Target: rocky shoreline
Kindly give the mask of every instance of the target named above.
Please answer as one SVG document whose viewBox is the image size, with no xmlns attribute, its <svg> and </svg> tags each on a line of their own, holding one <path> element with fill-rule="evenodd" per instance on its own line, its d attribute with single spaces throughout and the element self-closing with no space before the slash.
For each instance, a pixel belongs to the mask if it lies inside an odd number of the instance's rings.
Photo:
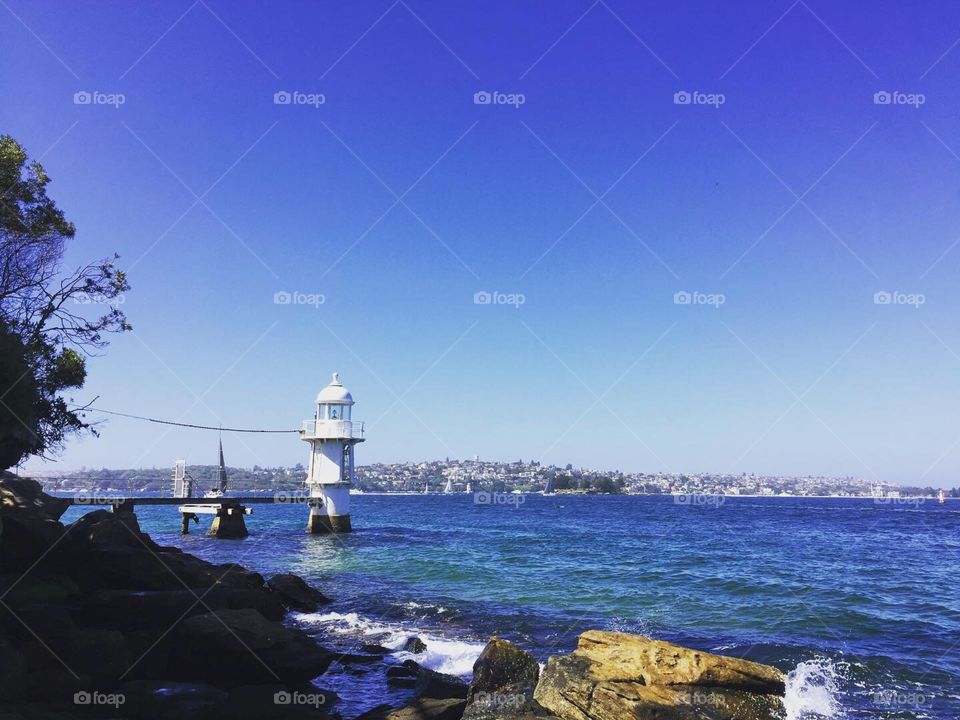
<svg viewBox="0 0 960 720">
<path fill-rule="evenodd" d="M 472 683 L 422 667 L 413 661 L 390 662 L 387 649 L 368 645 L 350 654 L 328 651 L 304 631 L 284 621 L 290 611 L 311 613 L 333 601 L 293 574 L 265 578 L 236 564 L 215 565 L 173 548 L 158 545 L 139 529 L 135 516 L 95 510 L 67 526 L 59 521 L 68 504 L 44 493 L 35 481 L 6 475 L 0 481 L 0 720 L 47 718 L 241 718 L 339 718 L 336 694 L 323 690 L 323 675 L 333 662 L 383 674 L 383 687 L 409 687 L 414 699 L 401 709 L 380 704 L 355 720 L 505 720 L 539 718 L 564 720 L 667 719 L 766 720 L 783 717 L 784 674 L 772 667 L 711 654 L 625 633 L 586 631 L 572 654 L 550 658 L 543 671 L 532 656 L 501 638 L 491 638 L 474 665 Z"/>
</svg>

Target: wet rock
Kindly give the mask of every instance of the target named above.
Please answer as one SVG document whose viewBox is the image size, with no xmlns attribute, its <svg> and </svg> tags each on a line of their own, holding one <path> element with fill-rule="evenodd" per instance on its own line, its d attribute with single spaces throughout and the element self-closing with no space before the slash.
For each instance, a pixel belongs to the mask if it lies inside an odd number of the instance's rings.
<svg viewBox="0 0 960 720">
<path fill-rule="evenodd" d="M 467 683 L 458 677 L 437 672 L 421 666 L 418 671 L 415 687 L 415 695 L 419 698 L 448 699 L 466 699 L 469 687 Z"/>
<path fill-rule="evenodd" d="M 419 654 L 425 652 L 427 648 L 426 643 L 420 638 L 416 636 L 412 636 L 405 641 L 402 650 L 414 654 Z"/>
<path fill-rule="evenodd" d="M 493 636 L 484 648 L 473 667 L 473 679 L 470 686 L 470 695 L 485 691 L 494 691 L 505 687 L 534 688 L 538 681 L 540 670 L 537 661 L 529 654 L 507 641 Z"/>
<path fill-rule="evenodd" d="M 281 602 L 289 608 L 302 612 L 314 612 L 322 605 L 332 602 L 332 600 L 308 584 L 303 578 L 291 573 L 285 573 L 272 576 L 267 580 L 267 584 L 272 591 L 278 595 Z"/>
<path fill-rule="evenodd" d="M 460 720 L 465 706 L 465 701 L 456 699 L 419 698 L 403 708 L 393 709 L 385 705 L 378 706 L 360 716 L 355 720 Z"/>
<path fill-rule="evenodd" d="M 220 611 L 193 616 L 180 623 L 174 631 L 173 653 L 171 660 L 178 677 L 211 683 L 223 687 L 269 683 L 295 684 L 311 680 L 324 672 L 335 657 L 303 632 L 266 619 L 257 611 L 250 609 Z"/>
<path fill-rule="evenodd" d="M 658 718 L 681 720 L 704 718 L 715 720 L 770 720 L 781 717 L 785 675 L 775 668 L 740 659 L 715 655 L 640 636 L 623 633 L 589 631 L 580 636 L 577 649 L 570 655 L 550 658 L 536 688 L 534 698 L 545 708 L 565 720 L 616 720 L 627 717 L 643 720 Z"/>
<path fill-rule="evenodd" d="M 539 665 L 532 656 L 505 640 L 495 637 L 487 643 L 474 665 L 467 706 L 464 715 L 464 720 L 512 720 L 516 718 L 547 718 L 553 717 L 533 699 L 533 692 L 539 677 Z"/>
<path fill-rule="evenodd" d="M 224 706 L 228 698 L 228 694 L 219 688 L 200 683 L 160 681 L 148 682 L 138 681 L 125 684 L 120 688 L 125 701 L 120 708 L 122 714 L 127 717 L 154 718 L 161 720 L 183 720 L 215 716 L 215 710 Z"/>
<path fill-rule="evenodd" d="M 221 710 L 221 715 L 232 720 L 261 720 L 265 718 L 284 720 L 323 720 L 329 717 L 330 708 L 338 699 L 335 693 L 321 690 L 311 685 L 293 687 L 277 684 L 241 686 L 230 691 L 229 698 Z"/>
</svg>

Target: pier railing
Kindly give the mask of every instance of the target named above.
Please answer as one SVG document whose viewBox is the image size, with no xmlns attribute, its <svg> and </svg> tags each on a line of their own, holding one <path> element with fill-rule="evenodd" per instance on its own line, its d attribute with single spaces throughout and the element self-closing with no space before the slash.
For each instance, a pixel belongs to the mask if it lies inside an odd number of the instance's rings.
<svg viewBox="0 0 960 720">
<path fill-rule="evenodd" d="M 308 420 L 303 423 L 300 433 L 303 439 L 364 439 L 364 422 L 345 420 Z"/>
</svg>

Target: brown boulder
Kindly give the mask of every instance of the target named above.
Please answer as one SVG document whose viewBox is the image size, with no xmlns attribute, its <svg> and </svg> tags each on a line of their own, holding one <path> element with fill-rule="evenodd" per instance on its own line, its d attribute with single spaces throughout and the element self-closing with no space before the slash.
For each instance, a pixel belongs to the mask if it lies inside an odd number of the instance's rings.
<svg viewBox="0 0 960 720">
<path fill-rule="evenodd" d="M 781 717 L 785 675 L 775 668 L 740 659 L 716 655 L 640 636 L 623 633 L 589 631 L 580 636 L 577 649 L 570 655 L 550 658 L 537 686 L 534 697 L 544 707 L 564 720 L 616 720 L 627 717 L 637 720 L 705 718 L 711 720 L 772 720 Z"/>
</svg>

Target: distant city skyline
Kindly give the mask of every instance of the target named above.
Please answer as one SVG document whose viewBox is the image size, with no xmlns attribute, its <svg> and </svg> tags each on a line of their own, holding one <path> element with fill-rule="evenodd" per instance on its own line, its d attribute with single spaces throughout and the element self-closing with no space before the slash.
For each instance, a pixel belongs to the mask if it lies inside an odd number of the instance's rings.
<svg viewBox="0 0 960 720">
<path fill-rule="evenodd" d="M 336 6 L 203 2 L 147 5 L 48 5 L 11 0 L 0 8 L 4 47 L 0 132 L 12 134 L 51 175 L 50 194 L 78 228 L 65 257 L 68 267 L 119 251 L 132 286 L 123 306 L 134 329 L 89 362 L 87 384 L 72 399 L 109 410 L 202 425 L 293 430 L 313 414 L 314 397 L 336 370 L 355 398 L 354 419 L 368 423 L 357 464 L 451 457 L 512 458 L 630 472 L 851 476 L 874 482 L 953 487 L 960 484 L 960 294 L 960 99 L 958 95 L 960 6 L 940 1 L 909 8 L 895 3 L 758 2 L 641 7 L 620 0 L 489 3 L 452 7 L 438 0 L 384 0 Z M 73 438 L 55 464 L 30 459 L 25 470 L 215 463 L 217 434 L 110 417 L 98 437 Z M 305 464 L 309 448 L 294 435 L 224 435 L 226 462 L 242 467 Z"/>
</svg>

